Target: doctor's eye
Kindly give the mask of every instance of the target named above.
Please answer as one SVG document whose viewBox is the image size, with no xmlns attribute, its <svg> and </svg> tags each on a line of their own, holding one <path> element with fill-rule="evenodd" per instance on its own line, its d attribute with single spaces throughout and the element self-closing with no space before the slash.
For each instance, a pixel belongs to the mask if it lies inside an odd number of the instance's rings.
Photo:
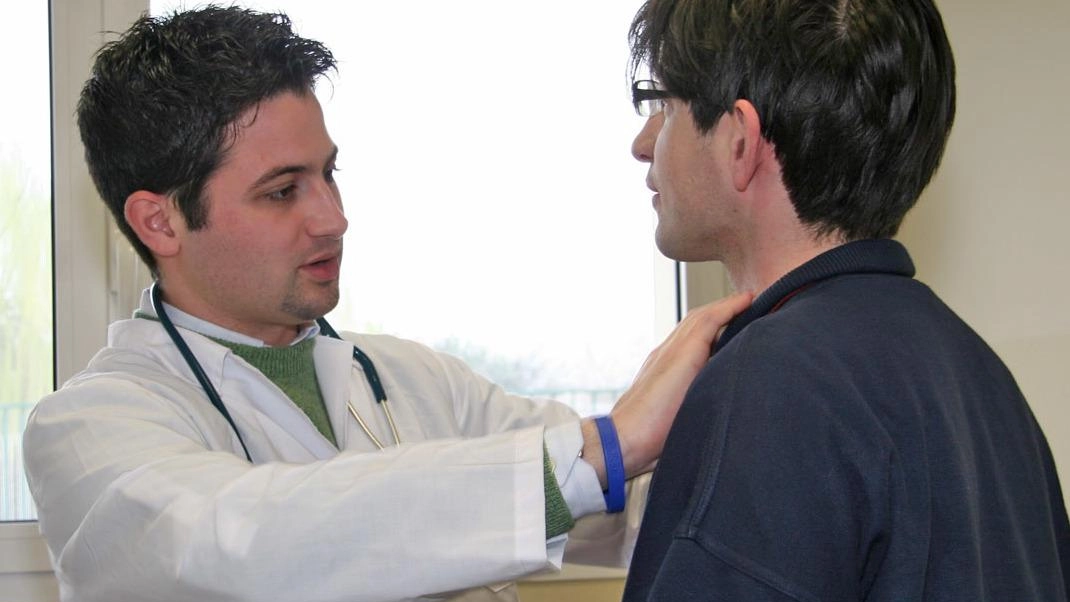
<svg viewBox="0 0 1070 602">
<path fill-rule="evenodd" d="M 265 196 L 269 199 L 275 201 L 287 201 L 292 199 L 297 189 L 296 184 L 291 184 L 274 191 L 266 193 Z"/>
<path fill-rule="evenodd" d="M 335 183 L 335 174 L 342 170 L 335 165 L 331 165 L 325 170 L 323 175 L 325 180 L 330 183 Z"/>
</svg>

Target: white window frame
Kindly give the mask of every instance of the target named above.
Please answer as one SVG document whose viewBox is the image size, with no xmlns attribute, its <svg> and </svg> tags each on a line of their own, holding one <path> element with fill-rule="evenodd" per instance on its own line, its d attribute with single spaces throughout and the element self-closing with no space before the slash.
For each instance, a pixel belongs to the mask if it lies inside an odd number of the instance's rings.
<svg viewBox="0 0 1070 602">
<path fill-rule="evenodd" d="M 61 383 L 80 370 L 105 342 L 112 295 L 108 292 L 120 271 L 109 265 L 109 222 L 106 209 L 99 199 L 88 173 L 74 119 L 77 97 L 89 73 L 93 55 L 111 32 L 120 31 L 147 9 L 147 0 L 52 0 L 50 4 L 52 69 L 53 207 L 53 241 L 55 380 Z M 58 590 L 52 572 L 49 556 L 36 522 L 0 523 L 0 590 L 13 599 L 27 601 L 56 599 Z"/>
</svg>

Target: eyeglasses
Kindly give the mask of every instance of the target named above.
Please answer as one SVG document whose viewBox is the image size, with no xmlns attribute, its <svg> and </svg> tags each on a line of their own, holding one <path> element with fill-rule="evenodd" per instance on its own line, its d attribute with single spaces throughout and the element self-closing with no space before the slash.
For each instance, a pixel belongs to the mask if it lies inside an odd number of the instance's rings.
<svg viewBox="0 0 1070 602">
<path fill-rule="evenodd" d="M 637 114 L 644 117 L 649 117 L 660 113 L 664 107 L 664 101 L 672 96 L 671 94 L 661 88 L 660 84 L 652 80 L 635 80 L 632 85 L 632 102 Z"/>
</svg>

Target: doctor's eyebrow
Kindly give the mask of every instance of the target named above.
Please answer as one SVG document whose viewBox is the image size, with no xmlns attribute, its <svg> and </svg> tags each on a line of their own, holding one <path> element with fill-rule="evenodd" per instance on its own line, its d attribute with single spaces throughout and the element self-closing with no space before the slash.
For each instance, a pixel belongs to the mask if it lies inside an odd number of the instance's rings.
<svg viewBox="0 0 1070 602">
<path fill-rule="evenodd" d="M 250 187 L 250 189 L 255 189 L 264 185 L 276 178 L 283 175 L 294 173 L 304 173 L 311 170 L 305 165 L 284 165 L 272 169 L 260 176 Z M 325 169 L 334 164 L 337 158 L 339 150 L 335 144 L 332 151 L 323 165 Z"/>
</svg>

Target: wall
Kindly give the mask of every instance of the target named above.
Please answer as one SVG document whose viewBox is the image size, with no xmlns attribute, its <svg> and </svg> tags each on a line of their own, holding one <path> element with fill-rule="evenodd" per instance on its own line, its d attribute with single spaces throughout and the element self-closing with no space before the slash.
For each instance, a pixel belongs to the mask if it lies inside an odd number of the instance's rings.
<svg viewBox="0 0 1070 602">
<path fill-rule="evenodd" d="M 1011 368 L 1048 437 L 1067 493 L 1070 480 L 1070 315 L 1064 307 L 1070 295 L 1070 246 L 1065 229 L 1070 220 L 1070 199 L 1065 182 L 1070 163 L 1067 141 L 1070 137 L 1070 70 L 1065 66 L 1070 19 L 1070 3 L 1065 0 L 1033 0 L 1016 4 L 986 0 L 946 0 L 940 3 L 956 58 L 958 81 L 958 112 L 946 156 L 936 177 L 903 227 L 899 238 L 909 247 L 918 265 L 918 275 L 985 338 Z"/>
</svg>

